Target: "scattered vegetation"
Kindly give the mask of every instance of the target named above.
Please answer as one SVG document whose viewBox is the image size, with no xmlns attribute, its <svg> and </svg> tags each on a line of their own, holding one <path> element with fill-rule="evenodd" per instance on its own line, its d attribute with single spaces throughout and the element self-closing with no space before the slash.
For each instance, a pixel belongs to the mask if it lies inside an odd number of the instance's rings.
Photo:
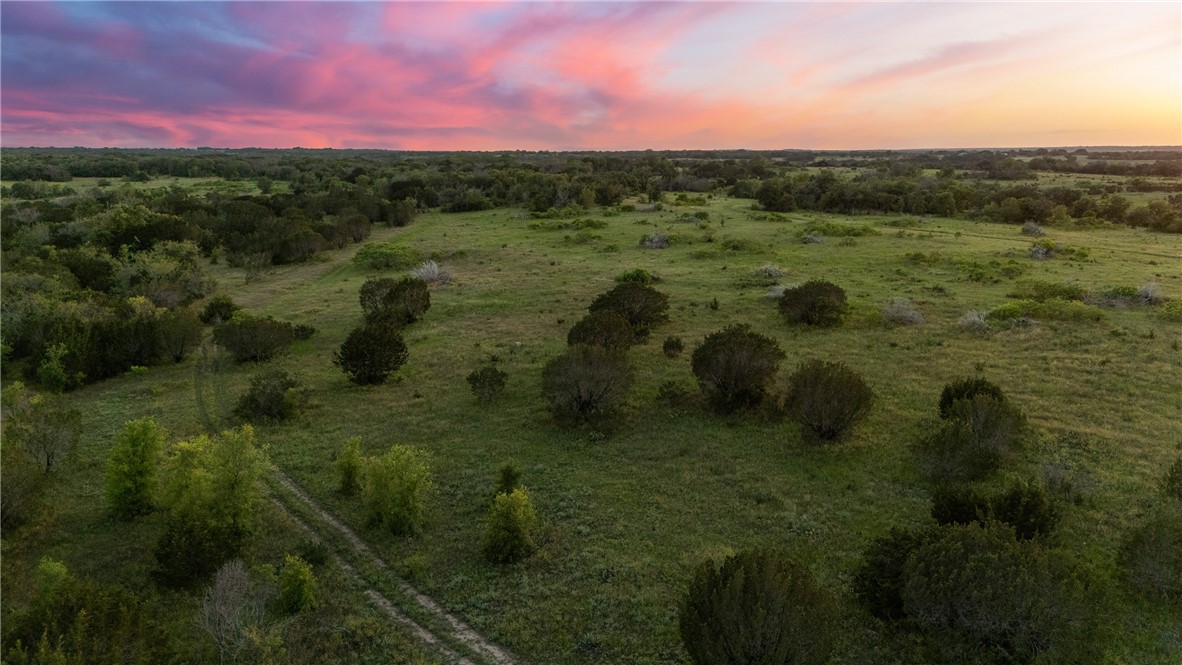
<svg viewBox="0 0 1182 665">
<path fill-rule="evenodd" d="M 267 361 L 288 348 L 295 339 L 295 332 L 293 324 L 275 319 L 269 316 L 255 316 L 239 311 L 232 315 L 230 320 L 215 327 L 213 333 L 214 341 L 229 352 L 237 363 Z"/>
</svg>

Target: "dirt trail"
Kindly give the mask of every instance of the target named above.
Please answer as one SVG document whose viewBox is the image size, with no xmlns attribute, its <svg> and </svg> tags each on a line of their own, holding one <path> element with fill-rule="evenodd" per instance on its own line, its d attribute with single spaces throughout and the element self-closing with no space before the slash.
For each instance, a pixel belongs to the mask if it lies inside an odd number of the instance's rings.
<svg viewBox="0 0 1182 665">
<path fill-rule="evenodd" d="M 383 559 L 378 555 L 346 525 L 321 506 L 289 477 L 278 469 L 273 469 L 274 478 L 292 497 L 318 518 L 327 529 L 339 536 L 352 552 L 379 571 L 408 598 L 441 624 L 448 627 L 448 636 L 442 636 L 435 634 L 403 613 L 389 598 L 363 581 L 355 568 L 334 553 L 334 559 L 345 573 L 366 588 L 365 594 L 376 606 L 397 622 L 408 627 L 416 638 L 445 656 L 449 662 L 459 665 L 479 665 L 449 647 L 447 643 L 459 643 L 478 657 L 481 663 L 492 663 L 496 665 L 517 665 L 518 661 L 431 599 L 397 576 Z M 319 539 L 315 531 L 289 510 L 279 498 L 275 500 L 280 506 L 303 531 L 314 538 Z"/>
</svg>

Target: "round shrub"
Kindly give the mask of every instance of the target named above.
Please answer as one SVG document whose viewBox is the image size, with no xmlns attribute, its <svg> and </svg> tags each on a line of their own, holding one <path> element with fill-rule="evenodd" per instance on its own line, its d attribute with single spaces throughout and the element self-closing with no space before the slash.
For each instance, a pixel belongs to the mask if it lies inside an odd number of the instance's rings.
<svg viewBox="0 0 1182 665">
<path fill-rule="evenodd" d="M 662 346 L 663 353 L 669 358 L 673 358 L 679 355 L 684 349 L 684 342 L 680 337 L 670 336 L 664 342 Z"/>
<path fill-rule="evenodd" d="M 295 339 L 295 332 L 293 324 L 275 319 L 269 316 L 261 317 L 252 316 L 242 311 L 238 311 L 227 321 L 215 327 L 213 331 L 213 340 L 228 351 L 237 363 L 267 361 L 287 348 Z"/>
<path fill-rule="evenodd" d="M 801 364 L 789 379 L 785 402 L 791 417 L 809 430 L 817 437 L 823 440 L 837 440 L 868 414 L 873 401 L 873 392 L 861 376 L 841 363 L 813 360 Z"/>
<path fill-rule="evenodd" d="M 315 601 L 316 581 L 310 564 L 299 556 L 289 555 L 285 556 L 284 564 L 279 574 L 279 594 L 277 600 L 280 611 L 286 614 L 296 614 L 311 607 Z"/>
<path fill-rule="evenodd" d="M 419 252 L 413 248 L 387 242 L 374 242 L 365 244 L 358 250 L 353 259 L 356 264 L 363 268 L 371 270 L 401 270 L 408 269 L 418 264 L 422 260 Z"/>
<path fill-rule="evenodd" d="M 414 277 L 404 277 L 397 280 L 390 278 L 374 278 L 366 281 L 360 289 L 359 298 L 367 323 L 380 324 L 397 327 L 413 323 L 419 320 L 430 308 L 430 294 L 427 282 Z"/>
<path fill-rule="evenodd" d="M 624 400 L 632 379 L 631 371 L 623 354 L 595 346 L 576 345 L 568 348 L 566 352 L 548 362 L 542 372 L 543 395 L 549 403 L 552 412 L 558 423 L 568 426 L 587 424 L 596 428 L 609 428 L 616 412 Z"/>
<path fill-rule="evenodd" d="M 402 445 L 395 445 L 384 455 L 366 460 L 363 477 L 362 496 L 370 524 L 388 529 L 396 535 L 412 535 L 422 527 L 426 495 L 432 487 L 426 452 L 418 448 Z"/>
<path fill-rule="evenodd" d="M 359 385 L 375 385 L 384 383 L 390 374 L 395 371 L 405 363 L 408 357 L 408 350 L 398 329 L 378 323 L 366 325 L 353 330 L 342 344 L 339 350 L 334 352 L 333 363 L 341 368 L 352 382 Z"/>
<path fill-rule="evenodd" d="M 903 589 L 906 582 L 905 572 L 908 559 L 914 551 L 931 537 L 931 530 L 914 530 L 892 529 L 889 534 L 873 541 L 863 555 L 863 561 L 855 573 L 852 581 L 853 591 L 859 603 L 873 615 L 883 620 L 899 620 L 905 617 L 903 602 Z"/>
<path fill-rule="evenodd" d="M 472 372 L 466 377 L 474 396 L 485 402 L 491 402 L 504 390 L 508 375 L 494 366 L 488 365 Z"/>
<path fill-rule="evenodd" d="M 202 310 L 199 316 L 201 322 L 207 325 L 217 325 L 229 320 L 235 312 L 241 309 L 228 295 L 217 295 L 209 299 Z"/>
<path fill-rule="evenodd" d="M 532 532 L 536 525 L 536 513 L 526 489 L 519 487 L 508 493 L 499 493 L 496 497 L 489 513 L 482 549 L 485 558 L 492 563 L 505 564 L 518 562 L 528 557 L 536 548 L 532 536 Z"/>
<path fill-rule="evenodd" d="M 1168 505 L 1127 535 L 1120 550 L 1120 562 L 1127 580 L 1132 587 L 1147 597 L 1163 601 L 1182 602 L 1182 510 Z"/>
<path fill-rule="evenodd" d="M 280 421 L 294 417 L 307 401 L 307 396 L 299 381 L 283 370 L 271 370 L 256 375 L 250 379 L 249 388 L 240 398 L 234 410 L 235 416 L 244 421 Z"/>
<path fill-rule="evenodd" d="M 568 345 L 576 345 L 580 344 L 603 347 L 608 349 L 619 350 L 627 349 L 635 340 L 632 327 L 627 320 L 617 312 L 612 310 L 599 310 L 589 314 L 574 325 L 568 333 L 567 341 Z"/>
<path fill-rule="evenodd" d="M 791 322 L 820 326 L 837 326 L 848 310 L 845 292 L 841 287 L 826 281 L 813 280 L 796 287 L 785 290 L 779 301 L 780 312 Z"/>
<path fill-rule="evenodd" d="M 635 283 L 647 285 L 660 280 L 647 269 L 638 268 L 626 271 L 618 275 L 614 280 L 618 283 Z"/>
<path fill-rule="evenodd" d="M 785 355 L 774 340 L 754 332 L 745 324 L 735 324 L 707 336 L 692 356 L 692 370 L 712 409 L 719 413 L 726 413 L 759 404 L 766 394 L 768 385 L 775 375 Z"/>
<path fill-rule="evenodd" d="M 955 481 L 980 479 L 996 471 L 1006 457 L 1019 446 L 1025 423 L 1024 415 L 1008 402 L 982 395 L 968 400 L 958 400 L 954 402 L 948 418 L 938 430 L 919 444 L 918 451 L 920 463 L 933 479 Z"/>
<path fill-rule="evenodd" d="M 646 337 L 653 327 L 667 319 L 668 297 L 647 285 L 633 282 L 625 282 L 598 296 L 589 307 L 590 312 L 605 310 L 614 311 L 627 320 L 637 338 Z"/>
<path fill-rule="evenodd" d="M 753 663 L 772 665 L 820 665 L 829 661 L 836 639 L 836 603 L 830 594 L 817 586 L 811 574 L 799 563 L 776 551 L 749 551 L 730 557 L 718 567 L 708 560 L 699 567 L 682 603 L 679 620 L 680 634 L 692 661 L 697 665 L 747 665 Z"/>
<path fill-rule="evenodd" d="M 939 525 L 984 523 L 990 520 L 1001 522 L 1014 529 L 1015 535 L 1019 540 L 1029 540 L 1050 535 L 1059 521 L 1059 511 L 1043 486 L 1036 483 L 1016 482 L 1007 491 L 991 496 L 985 496 L 967 487 L 942 487 L 933 494 L 931 515 Z"/>
<path fill-rule="evenodd" d="M 952 381 L 944 386 L 939 399 L 939 413 L 941 418 L 946 419 L 952 416 L 952 408 L 955 402 L 962 400 L 971 400 L 978 396 L 986 396 L 998 401 L 1005 401 L 1005 395 L 1001 388 L 986 379 L 974 377 L 970 377 Z"/>
</svg>

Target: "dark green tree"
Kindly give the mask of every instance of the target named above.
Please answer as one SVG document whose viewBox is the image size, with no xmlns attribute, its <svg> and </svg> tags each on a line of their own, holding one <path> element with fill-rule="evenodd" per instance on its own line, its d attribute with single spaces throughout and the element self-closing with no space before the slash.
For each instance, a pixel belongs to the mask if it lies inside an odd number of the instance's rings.
<svg viewBox="0 0 1182 665">
<path fill-rule="evenodd" d="M 692 356 L 692 368 L 701 389 L 713 409 L 720 414 L 759 404 L 767 393 L 767 389 L 785 355 L 774 340 L 754 332 L 745 324 L 735 324 L 707 336 Z"/>
</svg>

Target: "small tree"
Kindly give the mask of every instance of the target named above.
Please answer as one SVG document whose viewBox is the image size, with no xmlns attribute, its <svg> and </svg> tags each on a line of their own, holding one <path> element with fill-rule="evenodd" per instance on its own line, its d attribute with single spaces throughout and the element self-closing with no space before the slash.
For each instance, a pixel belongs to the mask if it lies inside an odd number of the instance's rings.
<svg viewBox="0 0 1182 665">
<path fill-rule="evenodd" d="M 735 324 L 709 335 L 692 355 L 692 369 L 704 394 L 715 411 L 725 413 L 760 404 L 767 391 L 767 386 L 774 376 L 784 355 L 774 340 L 754 332 L 745 324 Z"/>
<path fill-rule="evenodd" d="M 505 388 L 508 375 L 491 364 L 470 373 L 466 378 L 474 395 L 482 401 L 487 402 L 493 401 Z"/>
<path fill-rule="evenodd" d="M 568 334 L 567 341 L 568 345 L 582 344 L 602 347 L 615 350 L 626 350 L 635 340 L 632 328 L 628 321 L 616 311 L 606 309 L 593 312 L 582 319 L 573 326 Z"/>
<path fill-rule="evenodd" d="M 682 604 L 679 624 L 682 641 L 695 665 L 746 665 L 753 663 L 772 665 L 820 665 L 829 661 L 836 638 L 836 604 L 831 595 L 817 586 L 809 572 L 800 564 L 775 551 L 742 552 L 725 560 L 719 569 L 709 560 L 699 567 Z"/>
<path fill-rule="evenodd" d="M 179 308 L 174 310 L 166 311 L 160 316 L 159 323 L 160 347 L 165 356 L 172 359 L 176 363 L 181 362 L 193 349 L 198 347 L 202 340 L 202 329 L 201 322 L 191 308 Z"/>
<path fill-rule="evenodd" d="M 352 437 L 346 441 L 337 460 L 335 465 L 338 481 L 338 493 L 348 496 L 355 495 L 361 486 L 362 462 L 361 449 L 361 437 Z"/>
<path fill-rule="evenodd" d="M 263 622 L 264 603 L 243 562 L 239 559 L 234 559 L 221 566 L 217 571 L 212 584 L 206 590 L 197 622 L 214 642 L 219 651 L 219 663 L 236 662 L 246 644 L 249 632 Z"/>
<path fill-rule="evenodd" d="M 655 326 L 667 319 L 668 297 L 649 286 L 634 282 L 625 282 L 598 296 L 588 308 L 592 312 L 607 310 L 614 311 L 623 317 L 632 328 L 636 338 L 646 337 Z"/>
<path fill-rule="evenodd" d="M 279 574 L 279 595 L 277 601 L 280 611 L 287 615 L 296 614 L 310 608 L 315 601 L 316 589 L 316 579 L 311 567 L 308 563 L 298 556 L 289 554 L 285 556 L 284 564 Z"/>
<path fill-rule="evenodd" d="M 624 355 L 600 347 L 577 345 L 568 348 L 566 352 L 548 362 L 542 372 L 543 395 L 548 401 L 556 420 L 563 425 L 589 424 L 593 427 L 608 428 L 626 395 L 633 378 Z"/>
<path fill-rule="evenodd" d="M 338 351 L 334 352 L 333 363 L 341 368 L 352 382 L 359 385 L 376 385 L 384 383 L 390 374 L 402 366 L 408 358 L 408 351 L 398 328 L 378 323 L 372 323 L 352 330 Z"/>
<path fill-rule="evenodd" d="M 385 455 L 368 459 L 363 479 L 363 500 L 368 512 L 368 519 L 371 524 L 385 528 L 398 535 L 412 535 L 421 528 L 426 495 L 432 486 L 426 452 L 420 449 L 403 445 L 395 445 Z"/>
<path fill-rule="evenodd" d="M 294 327 L 292 323 L 277 320 L 271 317 L 256 317 L 239 310 L 232 316 L 230 320 L 215 327 L 213 333 L 214 341 L 227 350 L 237 363 L 266 361 L 287 348 L 295 339 Z"/>
<path fill-rule="evenodd" d="M 78 410 L 62 408 L 57 398 L 31 393 L 19 382 L 15 382 L 3 391 L 4 419 L 4 443 L 6 447 L 14 444 L 22 446 L 43 473 L 49 474 L 71 456 L 77 444 L 81 423 L 81 414 Z"/>
<path fill-rule="evenodd" d="M 828 441 L 838 439 L 868 414 L 873 401 L 873 393 L 861 376 L 843 364 L 817 360 L 812 360 L 801 364 L 789 379 L 786 401 L 791 416 L 820 439 Z"/>
<path fill-rule="evenodd" d="M 1001 401 L 982 395 L 969 400 L 954 401 L 950 416 L 937 431 L 920 443 L 918 450 L 921 463 L 932 478 L 947 480 L 975 480 L 985 477 L 998 469 L 1005 458 L 1019 447 L 1026 420 L 1019 410 L 1006 401 Z"/>
<path fill-rule="evenodd" d="M 529 496 L 525 488 L 519 486 L 510 493 L 498 493 L 490 510 L 482 548 L 486 559 L 494 563 L 504 564 L 518 562 L 529 556 L 536 547 L 532 538 L 532 532 L 536 524 L 536 514 Z"/>
<path fill-rule="evenodd" d="M 905 618 L 903 595 L 907 562 L 912 553 L 932 536 L 932 530 L 918 531 L 893 528 L 888 535 L 875 539 L 863 554 L 863 560 L 853 577 L 853 591 L 859 603 L 873 615 L 883 620 L 899 620 Z"/>
<path fill-rule="evenodd" d="M 240 398 L 234 411 L 236 416 L 244 421 L 280 421 L 292 418 L 303 408 L 307 401 L 307 394 L 301 383 L 284 370 L 269 370 L 251 377 L 249 388 Z"/>
<path fill-rule="evenodd" d="M 521 486 L 521 482 L 522 472 L 514 462 L 506 462 L 500 467 L 499 472 L 496 492 L 499 494 L 510 494 Z"/>
<path fill-rule="evenodd" d="M 217 325 L 230 320 L 234 313 L 241 309 L 228 295 L 217 295 L 208 300 L 199 316 L 201 322 L 207 325 Z"/>
<path fill-rule="evenodd" d="M 939 402 L 939 412 L 941 418 L 946 419 L 952 416 L 953 406 L 957 401 L 970 400 L 978 396 L 987 396 L 999 401 L 1005 401 L 1006 398 L 1001 388 L 986 379 L 975 377 L 969 377 L 956 380 L 946 384 L 942 390 Z"/>
<path fill-rule="evenodd" d="M 684 349 L 684 342 L 680 337 L 674 336 L 670 336 L 663 342 L 662 351 L 666 357 L 673 358 L 681 354 Z"/>
<path fill-rule="evenodd" d="M 818 326 L 836 326 L 840 323 L 848 309 L 845 292 L 842 288 L 827 281 L 814 280 L 797 287 L 785 290 L 779 300 L 779 310 L 789 321 Z"/>
<path fill-rule="evenodd" d="M 399 327 L 418 321 L 430 308 L 430 295 L 427 282 L 414 277 L 404 277 L 397 280 L 390 278 L 373 278 L 364 283 L 360 291 L 359 298 L 367 323 Z"/>
<path fill-rule="evenodd" d="M 122 432 L 108 455 L 106 474 L 106 496 L 113 513 L 119 518 L 128 519 L 151 511 L 156 488 L 156 469 L 164 444 L 164 433 L 151 417 L 126 422 Z"/>
</svg>

